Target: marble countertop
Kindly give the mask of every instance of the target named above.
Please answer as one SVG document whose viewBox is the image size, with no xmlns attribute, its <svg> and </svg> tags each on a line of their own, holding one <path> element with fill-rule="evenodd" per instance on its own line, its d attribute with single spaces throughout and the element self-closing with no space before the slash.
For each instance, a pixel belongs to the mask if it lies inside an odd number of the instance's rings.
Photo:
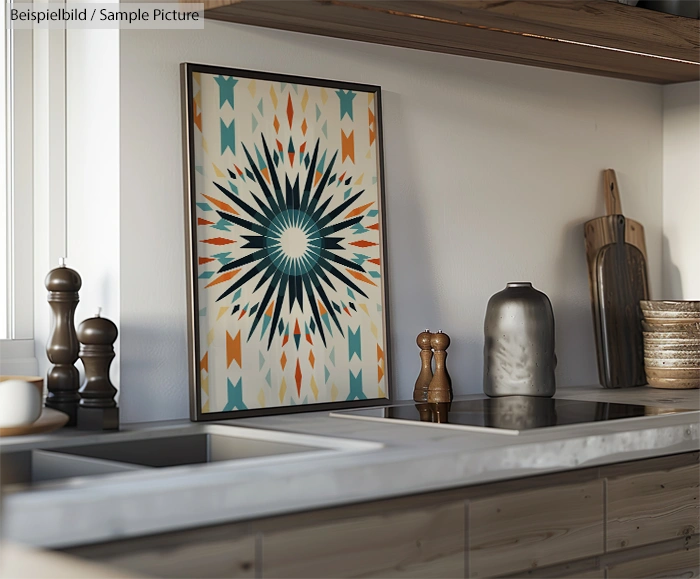
<svg viewBox="0 0 700 579">
<path fill-rule="evenodd" d="M 516 436 L 397 423 L 389 423 L 334 417 L 325 412 L 250 418 L 216 423 L 370 443 L 348 446 L 343 452 L 311 453 L 305 458 L 281 458 L 272 462 L 236 461 L 145 470 L 77 480 L 71 484 L 7 494 L 3 498 L 2 538 L 41 547 L 65 547 L 353 503 L 632 460 L 700 450 L 700 412 L 663 415 L 526 432 Z M 661 408 L 700 409 L 700 392 L 638 388 L 631 390 L 605 390 L 599 387 L 560 388 L 557 398 L 644 404 Z M 35 448 L 48 449 L 72 444 L 101 441 L 108 437 L 135 438 L 169 429 L 195 433 L 202 423 L 174 422 L 127 426 L 118 434 L 93 434 L 70 432 L 3 440 L 3 452 Z"/>
</svg>

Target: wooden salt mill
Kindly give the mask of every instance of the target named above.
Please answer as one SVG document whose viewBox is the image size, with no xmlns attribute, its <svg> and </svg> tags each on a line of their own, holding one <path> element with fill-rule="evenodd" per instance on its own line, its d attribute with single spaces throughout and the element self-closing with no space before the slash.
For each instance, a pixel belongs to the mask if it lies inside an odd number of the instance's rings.
<svg viewBox="0 0 700 579">
<path fill-rule="evenodd" d="M 46 383 L 48 392 L 45 406 L 64 412 L 70 417 L 67 426 L 76 426 L 78 404 L 80 399 L 78 392 L 79 386 L 79 371 L 74 365 L 78 358 L 79 346 L 74 325 L 74 315 L 79 299 L 79 293 L 82 283 L 80 275 L 75 271 L 65 266 L 65 258 L 61 258 L 59 267 L 50 271 L 45 280 L 45 287 L 49 291 L 47 299 L 52 311 L 51 332 L 46 348 L 47 356 L 53 366 L 48 370 Z"/>
<path fill-rule="evenodd" d="M 416 343 L 421 350 L 420 355 L 422 365 L 421 370 L 415 384 L 413 395 L 413 400 L 420 403 L 428 401 L 428 388 L 433 377 L 432 366 L 432 358 L 433 356 L 431 342 L 433 334 L 427 329 L 417 336 Z"/>
<path fill-rule="evenodd" d="M 439 329 L 437 333 L 432 334 L 431 341 L 431 345 L 434 351 L 435 365 L 435 371 L 428 388 L 428 403 L 449 403 L 452 399 L 452 391 L 451 380 L 446 367 L 447 348 L 450 346 L 450 337 Z"/>
<path fill-rule="evenodd" d="M 78 337 L 81 343 L 80 356 L 85 368 L 85 380 L 80 389 L 80 401 L 77 418 L 77 427 L 82 430 L 119 430 L 119 410 L 114 399 L 117 390 L 110 381 L 109 372 L 111 363 L 115 355 L 113 346 L 118 334 L 117 328 L 113 322 L 100 316 L 101 307 L 96 316 L 83 321 L 78 328 Z"/>
</svg>

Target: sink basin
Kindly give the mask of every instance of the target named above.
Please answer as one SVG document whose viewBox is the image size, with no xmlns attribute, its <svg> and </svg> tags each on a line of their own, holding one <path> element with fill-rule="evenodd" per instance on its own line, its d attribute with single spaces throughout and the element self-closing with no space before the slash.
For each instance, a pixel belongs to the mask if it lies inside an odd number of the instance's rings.
<svg viewBox="0 0 700 579">
<path fill-rule="evenodd" d="M 0 455 L 0 481 L 4 494 L 33 488 L 51 486 L 62 481 L 79 477 L 90 477 L 142 470 L 142 467 L 105 460 L 94 459 L 42 450 L 29 450 L 20 452 L 4 453 Z"/>
<path fill-rule="evenodd" d="M 383 445 L 377 443 L 218 424 L 180 426 L 88 435 L 89 442 L 79 443 L 80 437 L 53 441 L 44 448 L 0 448 L 0 480 L 4 492 L 16 492 L 71 484 L 75 481 L 88 477 L 92 480 L 132 472 L 145 472 L 172 467 L 213 463 L 228 463 L 261 465 L 279 461 L 308 459 L 340 453 L 373 450 Z"/>
<path fill-rule="evenodd" d="M 58 453 L 157 468 L 265 457 L 319 450 L 318 447 L 265 440 L 259 440 L 204 432 L 202 433 L 117 442 L 110 442 L 57 449 Z"/>
</svg>

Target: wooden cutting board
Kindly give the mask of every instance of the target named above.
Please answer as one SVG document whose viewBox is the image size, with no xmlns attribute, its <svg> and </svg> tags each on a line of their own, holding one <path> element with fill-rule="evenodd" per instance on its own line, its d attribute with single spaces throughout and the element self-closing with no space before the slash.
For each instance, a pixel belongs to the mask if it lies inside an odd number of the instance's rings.
<svg viewBox="0 0 700 579">
<path fill-rule="evenodd" d="M 646 383 L 644 368 L 640 300 L 649 299 L 646 250 L 643 225 L 622 215 L 621 199 L 614 170 L 610 169 L 604 171 L 604 187 L 607 215 L 584 223 L 584 231 L 600 383 L 607 388 L 640 386 Z"/>
</svg>

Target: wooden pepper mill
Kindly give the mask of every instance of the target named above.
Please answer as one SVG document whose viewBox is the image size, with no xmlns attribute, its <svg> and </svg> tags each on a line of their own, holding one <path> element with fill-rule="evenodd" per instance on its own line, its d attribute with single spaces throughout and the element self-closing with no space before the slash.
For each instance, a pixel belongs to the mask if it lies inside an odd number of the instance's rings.
<svg viewBox="0 0 700 579">
<path fill-rule="evenodd" d="M 413 400 L 418 403 L 427 402 L 428 398 L 428 388 L 433 377 L 432 366 L 432 360 L 433 356 L 431 342 L 433 334 L 427 329 L 417 336 L 416 343 L 421 350 L 420 355 L 422 365 L 421 370 L 415 384 L 413 395 Z"/>
<path fill-rule="evenodd" d="M 435 371 L 428 387 L 428 403 L 449 403 L 452 399 L 452 391 L 451 380 L 446 367 L 447 348 L 450 346 L 450 337 L 439 329 L 437 333 L 432 334 L 431 341 L 431 345 L 434 351 L 435 365 Z"/>
<path fill-rule="evenodd" d="M 48 359 L 53 365 L 47 373 L 47 391 L 46 406 L 68 414 L 69 418 L 66 426 L 75 426 L 77 418 L 77 411 L 80 398 L 78 393 L 79 385 L 79 371 L 74 365 L 78 358 L 79 346 L 74 325 L 74 315 L 79 299 L 79 293 L 82 283 L 80 275 L 75 271 L 65 266 L 65 258 L 61 258 L 59 267 L 50 271 L 45 280 L 45 286 L 49 291 L 47 299 L 52 311 L 51 331 L 46 350 Z"/>
<path fill-rule="evenodd" d="M 119 410 L 114 399 L 117 390 L 110 381 L 109 372 L 111 363 L 115 355 L 113 346 L 118 334 L 117 328 L 113 322 L 100 316 L 101 307 L 96 316 L 83 321 L 78 328 L 78 337 L 81 343 L 80 356 L 85 368 L 85 379 L 80 389 L 80 401 L 77 418 L 77 427 L 82 430 L 119 430 Z"/>
</svg>

